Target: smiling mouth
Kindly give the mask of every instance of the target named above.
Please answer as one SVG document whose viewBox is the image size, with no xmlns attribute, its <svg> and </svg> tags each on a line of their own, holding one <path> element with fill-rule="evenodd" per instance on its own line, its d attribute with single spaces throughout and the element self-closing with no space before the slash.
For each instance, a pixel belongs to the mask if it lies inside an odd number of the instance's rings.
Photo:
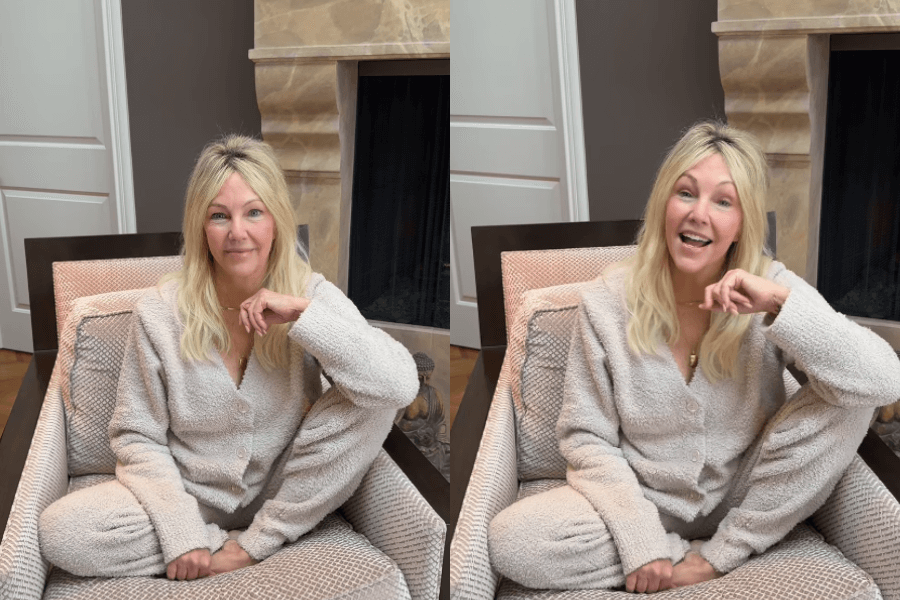
<svg viewBox="0 0 900 600">
<path fill-rule="evenodd" d="M 704 238 L 689 234 L 681 233 L 679 236 L 682 242 L 686 245 L 693 247 L 701 248 L 706 246 L 712 243 L 712 240 Z"/>
</svg>

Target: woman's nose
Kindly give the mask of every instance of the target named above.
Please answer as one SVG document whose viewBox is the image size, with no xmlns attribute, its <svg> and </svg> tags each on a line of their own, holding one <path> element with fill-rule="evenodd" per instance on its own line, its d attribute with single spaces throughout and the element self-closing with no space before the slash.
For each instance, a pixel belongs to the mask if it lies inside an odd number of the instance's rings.
<svg viewBox="0 0 900 600">
<path fill-rule="evenodd" d="M 701 198 L 696 202 L 694 203 L 691 217 L 696 221 L 703 224 L 708 223 L 709 213 L 709 202 L 706 198 Z"/>
<path fill-rule="evenodd" d="M 229 229 L 229 236 L 234 239 L 242 239 L 244 235 L 246 230 L 241 220 L 236 218 L 231 220 L 231 226 Z"/>
</svg>

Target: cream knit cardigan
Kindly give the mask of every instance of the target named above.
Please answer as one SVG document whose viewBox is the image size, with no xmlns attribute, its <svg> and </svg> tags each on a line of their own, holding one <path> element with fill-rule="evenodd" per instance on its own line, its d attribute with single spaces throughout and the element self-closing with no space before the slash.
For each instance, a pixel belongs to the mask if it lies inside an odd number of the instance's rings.
<svg viewBox="0 0 900 600">
<path fill-rule="evenodd" d="M 312 275 L 304 295 L 311 303 L 289 330 L 290 368 L 266 371 L 252 353 L 240 386 L 236 387 L 217 351 L 209 361 L 184 361 L 180 354 L 181 325 L 176 304 L 177 282 L 150 291 L 137 304 L 121 370 L 115 411 L 109 427 L 111 446 L 117 458 L 116 478 L 133 493 L 149 516 L 157 534 L 166 564 L 190 550 L 209 546 L 211 537 L 198 509 L 198 501 L 229 513 L 249 504 L 260 493 L 283 450 L 290 453 L 284 471 L 287 478 L 275 497 L 266 501 L 238 542 L 254 559 L 261 560 L 308 531 L 350 496 L 374 459 L 389 430 L 396 411 L 412 402 L 418 391 L 417 369 L 408 351 L 386 333 L 368 325 L 351 301 L 319 274 Z M 337 403 L 315 403 L 323 394 L 321 375 L 323 368 L 345 400 Z"/>
<path fill-rule="evenodd" d="M 660 510 L 688 522 L 708 514 L 725 498 L 740 460 L 769 419 L 787 401 L 783 376 L 786 364 L 794 362 L 809 378 L 809 387 L 827 403 L 841 407 L 875 407 L 900 399 L 900 362 L 891 347 L 877 335 L 835 312 L 816 290 L 776 261 L 767 277 L 792 289 L 777 318 L 755 315 L 739 355 L 739 375 L 729 380 L 710 383 L 700 365 L 687 385 L 667 345 L 660 344 L 657 355 L 636 355 L 627 346 L 626 327 L 629 316 L 624 299 L 624 269 L 616 270 L 585 289 L 570 347 L 563 404 L 557 428 L 561 451 L 568 462 L 567 482 L 590 502 L 604 520 L 613 537 L 626 575 L 650 561 L 669 557 L 669 547 L 659 514 Z M 759 512 L 777 513 L 787 508 L 766 505 L 764 492 L 748 499 L 725 520 L 701 552 L 718 571 L 728 572 L 746 561 L 756 541 L 769 539 L 752 521 Z M 820 436 L 816 444 L 848 443 Z"/>
</svg>

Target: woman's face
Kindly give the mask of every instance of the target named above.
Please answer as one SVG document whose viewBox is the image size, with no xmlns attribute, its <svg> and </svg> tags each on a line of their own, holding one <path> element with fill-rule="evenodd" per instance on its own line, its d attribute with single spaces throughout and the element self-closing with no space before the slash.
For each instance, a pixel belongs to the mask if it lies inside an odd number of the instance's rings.
<svg viewBox="0 0 900 600">
<path fill-rule="evenodd" d="M 715 153 L 698 162 L 686 171 L 676 182 L 666 206 L 665 234 L 671 263 L 677 272 L 695 279 L 705 285 L 718 279 L 727 253 L 732 243 L 738 239 L 742 224 L 742 211 L 736 188 L 722 155 Z"/>
<path fill-rule="evenodd" d="M 265 273 L 275 234 L 275 220 L 265 205 L 238 173 L 232 173 L 207 209 L 204 229 L 208 246 L 216 265 L 216 277 L 223 275 L 243 285 L 261 285 Z"/>
</svg>

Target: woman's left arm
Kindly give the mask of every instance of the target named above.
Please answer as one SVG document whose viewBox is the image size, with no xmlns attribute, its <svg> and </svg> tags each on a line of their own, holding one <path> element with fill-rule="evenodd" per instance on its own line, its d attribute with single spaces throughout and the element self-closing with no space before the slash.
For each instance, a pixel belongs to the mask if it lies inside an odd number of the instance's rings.
<svg viewBox="0 0 900 600">
<path fill-rule="evenodd" d="M 270 324 L 294 321 L 288 335 L 317 359 L 326 373 L 350 401 L 364 408 L 403 408 L 412 402 L 419 390 L 418 374 L 415 363 L 407 349 L 385 332 L 369 325 L 353 303 L 335 286 L 319 275 L 313 275 L 307 287 L 307 297 L 295 298 L 278 294 L 264 289 L 242 303 L 241 318 L 246 327 L 264 334 Z"/>
<path fill-rule="evenodd" d="M 238 544 L 253 559 L 262 560 L 277 551 L 283 544 L 295 541 L 314 527 L 327 515 L 342 505 L 358 487 L 377 455 L 392 425 L 396 410 L 386 408 L 372 409 L 363 408 L 347 399 L 335 385 L 317 400 L 305 418 L 293 442 L 286 450 L 288 456 L 281 472 L 272 476 L 284 478 L 274 498 L 266 500 L 250 525 L 237 539 Z"/>
<path fill-rule="evenodd" d="M 811 388 L 823 399 L 833 405 L 845 407 L 876 407 L 895 402 L 900 396 L 900 360 L 888 343 L 872 331 L 855 323 L 833 309 L 817 290 L 785 267 L 775 272 L 772 279 L 761 278 L 739 270 L 729 271 L 719 282 L 708 287 L 702 308 L 737 313 L 765 312 L 763 332 L 767 339 L 780 348 L 788 363 L 792 362 L 809 377 Z"/>
</svg>

